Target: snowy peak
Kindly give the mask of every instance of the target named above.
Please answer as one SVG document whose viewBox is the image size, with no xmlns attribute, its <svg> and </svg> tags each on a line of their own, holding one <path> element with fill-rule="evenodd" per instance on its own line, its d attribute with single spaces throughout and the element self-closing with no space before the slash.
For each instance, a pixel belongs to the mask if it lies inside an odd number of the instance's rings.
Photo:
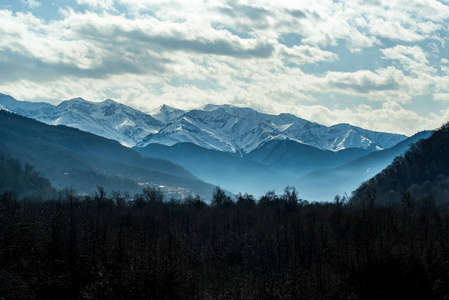
<svg viewBox="0 0 449 300">
<path fill-rule="evenodd" d="M 151 113 L 150 112 L 151 116 L 165 124 L 169 123 L 173 120 L 179 117 L 185 113 L 185 111 L 178 109 L 174 108 L 164 104 L 154 111 L 154 112 Z"/>
<path fill-rule="evenodd" d="M 64 112 L 62 111 L 67 110 L 75 111 L 79 113 L 85 113 L 90 114 L 94 110 L 95 104 L 94 102 L 90 102 L 85 100 L 82 98 L 74 98 L 72 99 L 63 101 L 58 105 L 56 107 L 56 111 Z"/>
<path fill-rule="evenodd" d="M 198 110 L 207 111 L 212 111 L 217 109 L 218 108 L 225 106 L 230 106 L 228 105 L 221 105 L 211 104 L 207 104 L 205 105 Z"/>
<path fill-rule="evenodd" d="M 246 152 L 252 150 L 262 141 L 270 137 L 265 133 L 271 131 L 270 122 L 261 118 L 257 112 L 251 109 L 243 109 L 230 106 L 215 106 L 209 105 L 206 110 L 193 110 L 186 112 L 169 123 L 157 134 L 150 136 L 137 146 L 143 147 L 150 143 L 156 143 L 170 146 L 182 142 L 189 142 L 205 148 L 230 152 Z"/>
<path fill-rule="evenodd" d="M 37 102 L 17 101 L 12 97 L 4 94 L 0 94 L 0 104 L 3 108 L 5 110 L 12 112 L 31 118 L 38 118 L 43 119 L 47 116 L 53 114 L 54 106 L 48 103 L 41 102 Z"/>
<path fill-rule="evenodd" d="M 227 104 L 223 105 L 219 105 L 210 104 L 203 106 L 202 110 L 195 110 L 198 111 L 202 111 L 207 113 L 211 113 L 215 112 L 218 115 L 230 116 L 239 118 L 243 119 L 248 118 L 254 118 L 254 117 L 258 118 L 260 113 L 258 112 L 253 109 L 245 107 L 238 107 Z"/>
<path fill-rule="evenodd" d="M 77 98 L 65 101 L 58 105 L 58 110 L 53 119 L 53 124 L 63 124 L 69 126 L 78 128 L 98 135 L 116 140 L 125 145 L 131 147 L 142 141 L 147 135 L 156 133 L 164 124 L 158 120 L 149 115 L 117 102 L 110 99 L 100 102 L 93 102 L 87 101 L 81 98 Z"/>
<path fill-rule="evenodd" d="M 231 152 L 237 152 L 248 153 L 268 141 L 287 139 L 306 144 L 322 149 L 336 151 L 351 148 L 371 149 L 376 150 L 390 147 L 406 138 L 405 136 L 371 131 L 347 124 L 340 124 L 328 127 L 302 119 L 290 114 L 270 115 L 258 112 L 249 108 L 242 108 L 229 105 L 215 105 L 209 104 L 198 110 L 192 110 L 184 113 L 180 112 L 171 118 L 167 114 L 163 120 L 167 125 L 156 134 L 152 134 L 142 141 L 138 146 L 143 147 L 151 143 L 155 143 L 170 146 L 178 143 L 189 142 L 205 148 Z M 168 109 L 162 107 L 158 113 Z"/>
<path fill-rule="evenodd" d="M 64 125 L 72 127 L 111 139 L 117 140 L 124 145 L 131 147 L 142 141 L 147 136 L 158 132 L 164 125 L 163 123 L 149 115 L 122 104 L 110 99 L 100 102 L 91 102 L 79 97 L 64 101 L 56 106 L 46 103 L 38 103 L 22 101 L 18 101 L 11 97 L 7 96 L 0 96 L 0 104 L 10 111 L 53 125 Z"/>
</svg>

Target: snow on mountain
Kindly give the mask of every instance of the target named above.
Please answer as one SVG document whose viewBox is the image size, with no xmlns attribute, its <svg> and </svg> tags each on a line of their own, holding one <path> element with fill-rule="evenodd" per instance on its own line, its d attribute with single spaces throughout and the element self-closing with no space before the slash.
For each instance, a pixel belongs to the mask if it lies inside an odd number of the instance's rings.
<svg viewBox="0 0 449 300">
<path fill-rule="evenodd" d="M 351 148 L 356 148 L 376 150 L 380 150 L 391 147 L 407 137 L 403 135 L 371 131 L 347 124 L 339 124 L 328 127 L 315 123 L 306 121 L 302 119 L 290 115 L 290 124 L 286 129 L 282 131 L 285 135 L 301 141 L 307 144 L 323 149 L 335 151 Z"/>
<path fill-rule="evenodd" d="M 174 108 L 164 104 L 154 111 L 150 113 L 155 119 L 157 119 L 163 123 L 166 124 L 170 123 L 173 120 L 179 117 L 185 113 L 185 111 L 178 109 Z"/>
<path fill-rule="evenodd" d="M 115 140 L 129 147 L 136 146 L 143 147 L 151 143 L 163 144 L 169 146 L 183 142 L 188 142 L 205 148 L 241 154 L 248 153 L 265 143 L 272 140 L 283 140 L 287 139 L 306 144 L 322 149 L 335 151 L 351 148 L 378 150 L 391 147 L 407 137 L 402 135 L 370 131 L 347 124 L 340 124 L 329 127 L 302 119 L 290 114 L 271 115 L 258 112 L 249 108 L 242 108 L 229 105 L 207 105 L 197 110 L 185 111 L 163 105 L 153 112 L 148 114 L 108 99 L 102 102 L 90 102 L 80 98 L 64 101 L 57 106 L 46 103 L 41 103 L 18 101 L 9 96 L 0 94 L 0 106 L 7 110 L 50 124 L 56 125 L 60 124 L 73 127 Z"/>
<path fill-rule="evenodd" d="M 116 140 L 125 146 L 132 147 L 144 139 L 147 135 L 157 133 L 165 124 L 149 115 L 137 110 L 109 99 L 102 102 L 92 102 L 79 98 L 64 101 L 57 106 L 46 103 L 38 103 L 22 101 L 18 101 L 11 97 L 0 94 L 0 105 L 4 106 L 7 110 L 53 125 L 64 125 L 93 133 L 97 135 Z"/>
<path fill-rule="evenodd" d="M 0 104 L 4 110 L 6 110 L 28 117 L 37 119 L 41 118 L 41 119 L 45 118 L 53 113 L 54 106 L 48 103 L 42 102 L 37 102 L 17 101 L 12 97 L 8 95 L 2 94 L 0 92 Z"/>
<path fill-rule="evenodd" d="M 77 128 L 102 136 L 117 140 L 123 144 L 130 147 L 135 145 L 148 135 L 155 133 L 163 127 L 163 123 L 149 115 L 137 110 L 109 99 L 98 103 L 90 102 L 80 98 L 65 101 L 57 106 L 57 118 L 52 119 L 52 124 L 61 124 Z"/>
<path fill-rule="evenodd" d="M 271 140 L 288 139 L 313 146 L 318 148 L 336 151 L 351 148 L 378 150 L 390 147 L 405 139 L 404 135 L 376 132 L 367 130 L 347 124 L 340 124 L 328 127 L 302 119 L 290 114 L 270 115 L 261 113 L 249 108 L 241 108 L 228 105 L 206 105 L 200 110 L 194 110 L 186 112 L 182 115 L 176 115 L 173 119 L 167 118 L 163 119 L 169 124 L 156 134 L 150 135 L 137 145 L 143 147 L 151 143 L 156 143 L 169 146 L 183 142 L 189 142 L 205 148 L 237 153 L 248 153 L 266 142 Z"/>
<path fill-rule="evenodd" d="M 224 106 L 218 106 L 213 109 L 207 107 L 202 110 L 192 110 L 187 112 L 170 123 L 158 133 L 147 137 L 139 146 L 145 146 L 151 143 L 163 144 L 169 146 L 182 142 L 189 142 L 205 148 L 231 152 L 248 152 L 254 149 L 261 143 L 273 138 L 278 134 L 273 129 L 269 120 L 263 118 L 263 115 L 249 108 L 239 108 L 226 105 Z"/>
</svg>

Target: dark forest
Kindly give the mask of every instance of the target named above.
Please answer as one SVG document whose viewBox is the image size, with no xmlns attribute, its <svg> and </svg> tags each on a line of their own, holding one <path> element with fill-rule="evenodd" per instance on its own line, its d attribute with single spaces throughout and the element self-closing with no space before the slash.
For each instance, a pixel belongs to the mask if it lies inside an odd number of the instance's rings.
<svg viewBox="0 0 449 300">
<path fill-rule="evenodd" d="M 299 199 L 294 189 L 287 188 L 282 196 L 270 192 L 257 201 L 250 195 L 238 195 L 235 202 L 217 187 L 210 205 L 197 198 L 163 201 L 159 190 L 147 189 L 132 201 L 127 201 L 127 195 L 117 192 L 107 195 L 101 187 L 93 196 L 81 198 L 68 191 L 57 200 L 37 201 L 20 201 L 11 193 L 3 193 L 0 202 L 0 293 L 3 299 L 376 299 L 414 297 L 430 299 L 445 299 L 449 293 L 449 215 L 447 209 L 421 210 L 409 211 L 400 205 L 385 207 L 368 203 L 356 205 L 339 197 L 332 203 L 308 203 Z"/>
</svg>

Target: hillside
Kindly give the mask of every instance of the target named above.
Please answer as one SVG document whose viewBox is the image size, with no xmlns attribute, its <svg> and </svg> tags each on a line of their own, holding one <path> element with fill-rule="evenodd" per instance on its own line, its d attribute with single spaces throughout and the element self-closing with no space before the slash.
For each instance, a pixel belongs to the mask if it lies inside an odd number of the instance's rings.
<svg viewBox="0 0 449 300">
<path fill-rule="evenodd" d="M 381 204 L 396 203 L 405 198 L 409 201 L 425 201 L 432 199 L 438 202 L 448 201 L 449 193 L 449 122 L 437 130 L 427 139 L 419 141 L 410 147 L 403 156 L 396 157 L 391 164 L 375 176 L 361 185 L 354 193 L 353 201 L 366 200 L 367 196 L 372 201 L 376 201 Z"/>
<path fill-rule="evenodd" d="M 365 156 L 345 164 L 336 168 L 319 170 L 306 175 L 299 179 L 298 187 L 303 197 L 310 199 L 324 201 L 331 201 L 336 194 L 342 195 L 345 193 L 349 194 L 354 190 L 362 183 L 379 173 L 393 161 L 395 157 L 403 154 L 409 149 L 411 145 L 422 139 L 428 138 L 433 133 L 430 131 L 422 131 L 390 148 L 380 151 L 373 152 Z"/>
<path fill-rule="evenodd" d="M 351 148 L 338 151 L 323 150 L 318 148 L 287 139 L 283 140 L 278 140 L 268 141 L 243 157 L 247 160 L 258 162 L 276 170 L 288 173 L 292 176 L 298 177 L 319 169 L 336 167 L 366 155 L 370 153 L 370 151 L 358 148 Z"/>
<path fill-rule="evenodd" d="M 148 183 L 154 185 L 161 185 L 175 193 L 182 192 L 186 193 L 190 192 L 199 194 L 209 198 L 214 187 L 199 180 L 190 173 L 181 167 L 165 160 L 146 158 L 129 148 L 122 146 L 118 142 L 65 126 L 52 126 L 24 117 L 4 111 L 0 111 L 0 154 L 13 157 L 33 165 L 44 176 L 48 178 L 56 188 L 72 187 L 80 192 L 90 192 L 95 190 L 97 183 L 102 185 L 108 190 L 127 190 L 135 192 L 142 190 L 137 183 Z"/>
<path fill-rule="evenodd" d="M 4 157 L 0 157 L 0 194 L 7 192 L 12 192 L 22 198 L 47 198 L 55 195 L 55 190 L 52 186 L 49 180 L 41 176 L 31 165 L 27 164 L 22 165 L 17 159 Z"/>
</svg>

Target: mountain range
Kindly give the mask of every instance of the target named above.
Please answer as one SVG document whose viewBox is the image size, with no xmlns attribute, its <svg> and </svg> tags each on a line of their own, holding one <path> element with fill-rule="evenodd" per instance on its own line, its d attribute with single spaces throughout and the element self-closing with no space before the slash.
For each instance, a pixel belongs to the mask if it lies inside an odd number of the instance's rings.
<svg viewBox="0 0 449 300">
<path fill-rule="evenodd" d="M 128 147 L 133 146 L 151 133 L 157 133 L 165 124 L 149 115 L 125 105 L 116 102 L 112 100 L 106 100 L 102 102 L 90 102 L 80 98 L 76 98 L 62 102 L 56 106 L 42 102 L 41 103 L 22 101 L 18 101 L 11 97 L 0 93 L 0 107 L 7 110 L 45 123 L 51 125 L 64 125 L 72 127 L 104 137 L 115 140 Z"/>
<path fill-rule="evenodd" d="M 187 111 L 164 105 L 148 114 L 109 99 L 102 102 L 92 102 L 79 98 L 64 101 L 56 106 L 46 103 L 19 101 L 7 95 L 0 94 L 0 109 L 16 113 L 39 121 L 49 125 L 64 125 L 116 141 L 148 157 L 168 160 L 177 164 L 189 171 L 190 175 L 234 192 L 247 192 L 259 195 L 271 189 L 281 189 L 287 185 L 299 186 L 305 195 L 316 197 L 310 184 L 319 182 L 323 186 L 323 181 L 312 179 L 317 174 L 327 174 L 321 178 L 333 178 L 330 186 L 335 186 L 334 182 L 347 181 L 351 183 L 347 187 L 355 187 L 362 182 L 360 172 L 366 172 L 366 166 L 358 160 L 392 149 L 401 142 L 407 145 L 415 139 L 408 141 L 405 135 L 371 131 L 347 124 L 338 124 L 329 127 L 302 119 L 290 114 L 273 115 L 261 113 L 249 108 L 244 108 L 227 105 L 207 105 L 201 108 Z M 355 176 L 337 171 L 352 163 L 359 166 L 361 171 L 354 172 Z M 395 156 L 375 162 L 376 172 L 387 166 Z M 325 200 L 330 200 L 327 193 L 323 193 Z M 389 150 L 399 155 L 401 151 Z M 342 174 L 337 179 L 335 174 Z"/>
<path fill-rule="evenodd" d="M 151 143 L 162 144 L 169 146 L 183 142 L 189 142 L 205 148 L 234 153 L 244 154 L 248 153 L 269 141 L 287 139 L 321 149 L 336 151 L 351 148 L 357 148 L 373 150 L 379 150 L 390 147 L 407 137 L 396 134 L 376 132 L 367 130 L 347 124 L 340 124 L 328 127 L 302 119 L 290 114 L 271 115 L 258 112 L 249 108 L 244 108 L 227 105 L 206 105 L 202 109 L 186 111 L 182 113 L 167 106 L 163 106 L 155 115 L 173 116 L 164 120 L 169 122 L 155 134 L 150 134 L 136 146 L 143 147 Z"/>
<path fill-rule="evenodd" d="M 46 103 L 18 101 L 8 95 L 0 94 L 0 105 L 3 109 L 53 125 L 65 125 L 118 141 L 124 145 L 131 147 L 136 146 L 143 147 L 151 143 L 161 144 L 169 146 L 183 142 L 193 143 L 204 148 L 236 153 L 248 153 L 268 141 L 288 139 L 322 149 L 336 151 L 349 148 L 358 148 L 372 150 L 379 150 L 390 147 L 405 139 L 403 135 L 371 131 L 347 124 L 339 124 L 329 127 L 302 119 L 290 114 L 271 115 L 261 113 L 249 108 L 244 108 L 227 105 L 207 105 L 198 110 L 183 111 L 164 105 L 150 114 L 145 113 L 109 99 L 102 102 L 92 102 L 79 98 L 64 101 L 56 106 Z"/>
</svg>

